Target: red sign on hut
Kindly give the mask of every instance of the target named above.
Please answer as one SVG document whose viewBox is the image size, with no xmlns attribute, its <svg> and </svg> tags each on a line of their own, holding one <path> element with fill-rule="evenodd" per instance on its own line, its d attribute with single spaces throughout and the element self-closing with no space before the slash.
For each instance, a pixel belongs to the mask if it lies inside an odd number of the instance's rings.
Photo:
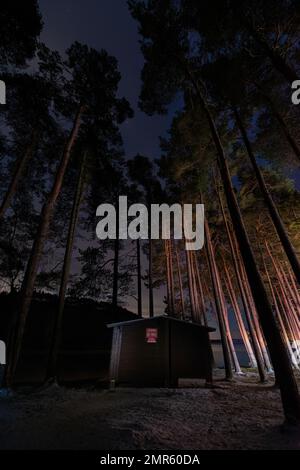
<svg viewBox="0 0 300 470">
<path fill-rule="evenodd" d="M 157 343 L 158 335 L 158 329 L 156 328 L 147 328 L 146 331 L 146 339 L 148 344 L 152 344 Z"/>
</svg>

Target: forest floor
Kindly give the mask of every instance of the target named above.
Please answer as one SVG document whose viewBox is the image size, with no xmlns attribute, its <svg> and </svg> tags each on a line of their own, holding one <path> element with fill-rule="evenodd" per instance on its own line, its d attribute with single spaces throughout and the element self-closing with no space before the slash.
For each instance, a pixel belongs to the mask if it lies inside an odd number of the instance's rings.
<svg viewBox="0 0 300 470">
<path fill-rule="evenodd" d="M 145 389 L 119 388 L 114 391 L 98 390 L 94 387 L 76 388 L 67 388 L 55 386 L 30 392 L 24 388 L 11 395 L 0 397 L 0 449 L 75 449 L 120 450 L 139 449 L 150 450 L 255 449 L 300 449 L 300 435 L 282 431 L 283 417 L 279 392 L 269 384 L 261 385 L 257 383 L 257 376 L 248 374 L 231 383 L 227 383 L 217 378 L 215 388 L 211 389 L 197 386 L 195 382 L 185 383 L 184 387 L 176 389 Z"/>
</svg>

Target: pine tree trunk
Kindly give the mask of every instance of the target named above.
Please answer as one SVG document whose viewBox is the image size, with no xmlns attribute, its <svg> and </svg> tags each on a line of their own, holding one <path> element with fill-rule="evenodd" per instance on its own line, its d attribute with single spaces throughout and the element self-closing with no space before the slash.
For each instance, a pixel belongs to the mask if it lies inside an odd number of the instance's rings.
<svg viewBox="0 0 300 470">
<path fill-rule="evenodd" d="M 226 333 L 230 350 L 232 360 L 235 370 L 236 374 L 242 374 L 242 370 L 241 370 L 239 362 L 235 349 L 234 344 L 231 333 L 229 320 L 228 315 L 228 311 L 221 281 L 220 277 L 218 272 L 217 279 L 217 281 L 219 285 L 219 290 L 221 294 L 222 310 L 223 308 L 225 324 L 226 329 Z"/>
<path fill-rule="evenodd" d="M 14 342 L 8 364 L 6 368 L 5 377 L 5 382 L 8 387 L 11 387 L 19 358 L 23 339 L 26 322 L 32 299 L 36 279 L 44 245 L 46 241 L 50 224 L 53 214 L 56 202 L 61 190 L 66 169 L 70 159 L 72 150 L 80 128 L 81 118 L 85 107 L 81 106 L 76 116 L 73 127 L 63 153 L 62 157 L 55 179 L 52 189 L 42 209 L 38 231 L 34 242 L 22 285 L 17 327 L 14 336 Z"/>
<path fill-rule="evenodd" d="M 217 188 L 216 188 L 223 219 L 225 226 L 228 240 L 235 273 L 237 281 L 246 318 L 253 347 L 254 352 L 258 369 L 260 380 L 263 384 L 266 380 L 266 376 L 263 363 L 262 355 L 253 323 L 250 310 L 245 291 L 241 274 L 238 256 L 237 257 L 238 247 L 234 247 L 233 237 L 231 233 L 225 212 L 223 203 L 221 195 Z"/>
<path fill-rule="evenodd" d="M 140 239 L 137 239 L 136 243 L 137 243 L 136 247 L 137 251 L 137 281 L 138 301 L 138 316 L 142 318 L 143 317 L 142 306 L 142 284 L 141 265 L 141 256 Z"/>
<path fill-rule="evenodd" d="M 292 349 L 292 353 L 295 358 L 294 362 L 296 366 L 296 368 L 299 368 L 300 348 L 298 344 L 297 338 L 288 314 L 285 309 L 280 295 L 279 294 L 277 288 L 275 288 L 275 293 L 274 291 L 276 301 L 277 301 L 279 311 L 280 311 L 283 320 L 282 320 L 286 327 L 286 329 L 288 333 L 288 337 L 289 341 L 291 339 L 294 343 L 295 348 L 297 357 L 296 355 L 296 358 Z"/>
<path fill-rule="evenodd" d="M 257 364 L 247 332 L 245 327 L 240 309 L 238 303 L 233 286 L 231 280 L 225 261 L 223 259 L 224 269 L 226 279 L 225 283 L 226 287 L 230 300 L 232 306 L 234 311 L 238 327 L 246 350 L 249 358 L 250 365 L 252 368 L 256 368 Z"/>
<path fill-rule="evenodd" d="M 183 286 L 182 279 L 181 270 L 178 252 L 177 248 L 175 248 L 176 262 L 177 267 L 178 281 L 180 296 L 181 308 L 182 316 L 181 316 L 183 320 L 185 317 L 185 304 L 184 299 Z"/>
<path fill-rule="evenodd" d="M 197 283 L 199 291 L 200 297 L 200 302 L 202 317 L 203 315 L 204 324 L 207 328 L 208 324 L 206 314 L 206 310 L 205 301 L 202 283 L 198 265 L 197 260 L 196 253 L 194 257 L 196 275 Z"/>
<path fill-rule="evenodd" d="M 242 256 L 250 286 L 271 356 L 276 378 L 280 387 L 282 402 L 286 421 L 290 423 L 300 423 L 300 399 L 297 386 L 285 344 L 277 325 L 273 313 L 262 279 L 256 264 L 254 256 L 237 201 L 233 187 L 224 151 L 214 122 L 197 82 L 193 80 L 198 96 L 199 101 L 207 117 L 217 152 L 219 168 L 223 183 L 228 206 Z"/>
<path fill-rule="evenodd" d="M 273 302 L 279 324 L 289 352 L 292 364 L 298 369 L 299 369 L 299 367 L 291 347 L 288 335 L 283 321 L 278 303 L 275 294 L 271 279 L 263 255 L 262 256 L 263 263 L 267 278 Z"/>
<path fill-rule="evenodd" d="M 190 263 L 192 286 L 193 295 L 195 308 L 195 320 L 196 322 L 201 324 L 201 317 L 199 299 L 196 278 L 194 260 L 194 253 L 193 251 L 189 251 Z"/>
<path fill-rule="evenodd" d="M 233 376 L 229 345 L 228 341 L 228 337 L 226 333 L 226 328 L 225 317 L 222 302 L 222 297 L 217 280 L 216 264 L 214 261 L 214 252 L 211 240 L 210 232 L 208 224 L 205 219 L 205 228 L 206 248 L 208 264 L 212 283 L 214 297 L 219 326 L 224 360 L 225 374 L 227 380 L 232 380 Z"/>
<path fill-rule="evenodd" d="M 189 251 L 185 249 L 186 260 L 188 279 L 188 286 L 190 301 L 191 317 L 193 321 L 196 321 L 196 314 L 195 303 L 193 287 L 192 275 L 191 268 L 190 255 Z"/>
<path fill-rule="evenodd" d="M 268 190 L 263 176 L 257 163 L 248 137 L 240 116 L 236 108 L 234 108 L 235 119 L 240 130 L 247 152 L 255 173 L 258 182 L 275 228 L 282 244 L 284 250 L 290 263 L 299 284 L 300 284 L 300 265 L 294 248 L 291 243 L 288 235 L 278 211 Z"/>
<path fill-rule="evenodd" d="M 81 165 L 78 177 L 69 226 L 66 248 L 64 259 L 62 275 L 59 293 L 58 308 L 55 320 L 54 329 L 52 335 L 52 339 L 49 353 L 49 357 L 47 369 L 46 380 L 57 381 L 57 368 L 59 349 L 62 337 L 62 333 L 63 315 L 68 282 L 69 278 L 74 242 L 75 232 L 78 220 L 84 185 L 85 164 L 86 158 L 86 154 L 84 154 Z"/>
<path fill-rule="evenodd" d="M 295 278 L 292 271 L 291 270 L 289 265 L 288 267 L 289 277 L 296 296 L 297 298 L 298 305 L 300 305 L 300 296 L 299 291 L 297 287 L 295 282 Z"/>
<path fill-rule="evenodd" d="M 283 317 L 287 326 L 287 328 L 294 343 L 296 347 L 298 357 L 300 358 L 300 353 L 299 340 L 300 336 L 299 335 L 299 331 L 293 319 L 293 317 L 289 309 L 289 307 L 286 303 L 281 293 L 279 293 L 278 288 L 275 288 L 275 291 L 276 299 L 278 303 Z"/>
<path fill-rule="evenodd" d="M 37 140 L 37 132 L 33 130 L 30 141 L 25 153 L 18 159 L 13 175 L 0 207 L 0 220 L 2 219 L 13 198 L 26 166 L 28 162 L 32 156 Z"/>
<path fill-rule="evenodd" d="M 224 318 L 225 330 L 230 352 L 233 365 L 237 374 L 241 374 L 242 373 L 237 356 L 235 349 L 234 344 L 231 333 L 228 315 L 228 311 L 226 301 L 223 290 L 220 274 L 217 265 L 215 257 L 214 249 L 213 249 L 211 240 L 210 238 L 209 244 L 210 242 L 213 253 L 212 262 L 213 260 L 215 278 L 218 295 L 220 301 L 222 312 L 222 317 Z"/>
<path fill-rule="evenodd" d="M 284 284 L 282 276 L 279 270 L 272 254 L 270 250 L 269 246 L 267 242 L 265 242 L 265 245 L 269 256 L 271 260 L 277 276 L 281 293 L 282 299 L 284 303 L 290 318 L 291 323 L 292 321 L 294 331 L 296 332 L 296 336 L 300 329 L 300 321 L 297 313 L 287 294 L 287 290 L 285 284 Z"/>
<path fill-rule="evenodd" d="M 273 372 L 273 370 L 269 357 L 264 336 L 261 327 L 259 320 L 255 303 L 252 295 L 250 286 L 248 281 L 247 276 L 243 262 L 240 255 L 240 268 L 242 280 L 246 297 L 250 310 L 252 314 L 253 323 L 260 349 L 264 362 L 266 368 L 269 373 Z"/>
<path fill-rule="evenodd" d="M 210 312 L 216 316 L 215 309 L 214 311 L 213 305 L 212 294 L 211 296 L 210 290 L 204 277 L 203 282 L 203 291 L 205 299 L 208 299 L 209 304 Z M 208 270 L 210 272 L 208 260 L 207 259 Z M 205 253 L 206 257 L 207 258 L 207 253 Z M 216 320 L 217 322 L 217 317 Z"/>
<path fill-rule="evenodd" d="M 299 318 L 300 316 L 300 304 L 298 301 L 298 299 L 295 290 L 293 290 L 285 272 L 282 266 L 277 262 L 278 271 L 280 272 L 283 280 L 283 284 L 284 284 L 286 288 L 288 293 L 289 293 L 292 300 L 293 305 L 296 312 L 297 318 Z"/>
<path fill-rule="evenodd" d="M 291 306 L 286 295 L 286 293 L 281 281 L 280 277 L 277 276 L 277 280 L 279 285 L 279 289 L 275 287 L 275 291 L 278 303 L 279 303 L 281 311 L 284 316 L 287 325 L 292 336 L 294 341 L 299 337 L 299 327 L 297 323 L 297 319 L 295 319 Z"/>
</svg>

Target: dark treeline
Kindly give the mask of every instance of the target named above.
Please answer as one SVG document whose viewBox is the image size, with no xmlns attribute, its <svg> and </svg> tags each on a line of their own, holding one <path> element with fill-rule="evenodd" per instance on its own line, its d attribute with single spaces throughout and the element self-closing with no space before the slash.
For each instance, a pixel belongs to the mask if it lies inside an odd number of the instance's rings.
<svg viewBox="0 0 300 470">
<path fill-rule="evenodd" d="M 33 296 L 38 292 L 54 293 L 58 297 L 45 380 L 55 380 L 66 297 L 109 301 L 115 309 L 131 294 L 136 299 L 138 316 L 155 315 L 156 289 L 165 289 L 165 310 L 168 315 L 212 326 L 217 324 L 222 343 L 226 379 L 231 380 L 242 371 L 233 340 L 240 336 L 248 355 L 250 367 L 256 369 L 263 383 L 273 370 L 280 390 L 286 421 L 293 424 L 300 422 L 300 400 L 294 373 L 300 364 L 300 269 L 299 258 L 300 194 L 289 174 L 299 168 L 300 144 L 297 131 L 300 108 L 291 104 L 292 82 L 299 78 L 300 6 L 296 0 L 256 1 L 128 0 L 129 10 L 138 24 L 145 63 L 142 72 L 140 108 L 149 115 L 166 113 L 173 102 L 183 103 L 174 118 L 167 136 L 161 139 L 161 156 L 125 156 L 120 129 L 122 123 L 134 116 L 130 104 L 118 94 L 120 75 L 116 59 L 103 50 L 98 51 L 76 41 L 62 56 L 39 41 L 42 24 L 37 2 L 31 0 L 23 13 L 13 2 L 1 10 L 0 25 L 5 41 L 0 44 L 1 74 L 7 85 L 7 105 L 1 109 L 0 277 L 3 291 L 16 298 L 9 336 L 5 385 L 11 388 L 20 357 L 27 320 Z M 205 203 L 205 248 L 200 251 L 188 251 L 183 240 L 98 241 L 95 232 L 97 204 L 105 200 L 117 205 L 119 195 L 127 195 L 130 203 L 141 202 L 148 207 L 155 203 Z M 147 313 L 142 300 L 143 281 L 148 290 Z"/>
</svg>

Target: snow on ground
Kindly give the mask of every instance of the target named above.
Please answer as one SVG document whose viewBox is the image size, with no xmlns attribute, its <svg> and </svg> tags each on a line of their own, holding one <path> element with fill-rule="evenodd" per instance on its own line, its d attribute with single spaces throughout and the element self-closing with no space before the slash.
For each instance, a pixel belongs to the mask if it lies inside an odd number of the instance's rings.
<svg viewBox="0 0 300 470">
<path fill-rule="evenodd" d="M 136 449 L 153 450 L 250 449 L 300 449 L 300 436 L 294 434 L 282 433 L 280 427 L 283 421 L 279 392 L 270 385 L 258 385 L 256 376 L 249 374 L 245 377 L 238 378 L 234 384 L 218 380 L 214 389 L 198 388 L 191 382 L 188 387 L 176 389 L 145 389 L 119 388 L 114 391 L 85 388 L 72 389 L 53 386 L 48 389 L 30 392 L 23 390 L 13 395 L 0 397 L 0 449 L 77 449 L 118 450 Z"/>
</svg>

